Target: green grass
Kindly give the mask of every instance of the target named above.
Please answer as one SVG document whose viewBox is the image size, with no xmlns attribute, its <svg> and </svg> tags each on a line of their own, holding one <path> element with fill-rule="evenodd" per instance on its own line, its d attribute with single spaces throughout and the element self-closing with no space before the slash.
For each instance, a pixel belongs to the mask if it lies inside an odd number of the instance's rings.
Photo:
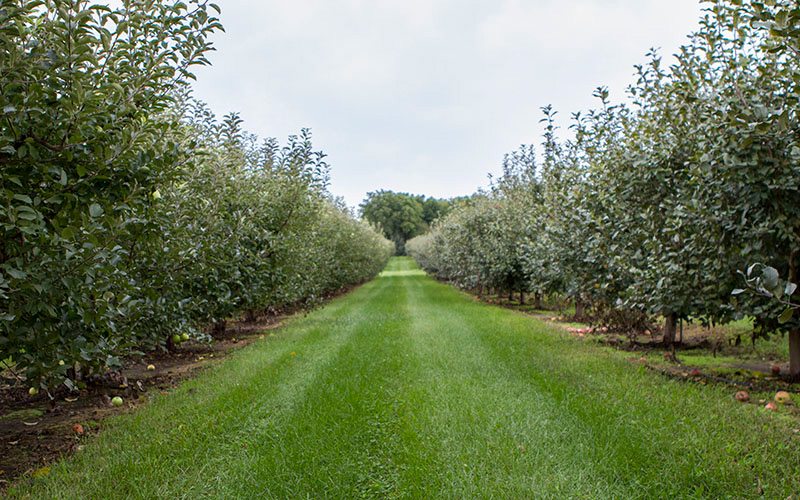
<svg viewBox="0 0 800 500">
<path fill-rule="evenodd" d="M 523 314 L 479 303 L 421 274 L 410 260 L 397 258 L 378 279 L 304 317 L 293 320 L 275 336 L 235 353 L 230 359 L 142 409 L 108 421 L 105 430 L 72 458 L 55 466 L 47 477 L 24 481 L 10 491 L 11 496 L 43 498 L 444 498 L 515 498 L 548 497 L 618 498 L 757 497 L 761 486 L 766 497 L 785 498 L 800 491 L 800 436 L 794 433 L 798 421 L 735 402 L 727 389 L 674 382 L 626 362 L 623 354 L 572 339 L 562 331 Z"/>
</svg>

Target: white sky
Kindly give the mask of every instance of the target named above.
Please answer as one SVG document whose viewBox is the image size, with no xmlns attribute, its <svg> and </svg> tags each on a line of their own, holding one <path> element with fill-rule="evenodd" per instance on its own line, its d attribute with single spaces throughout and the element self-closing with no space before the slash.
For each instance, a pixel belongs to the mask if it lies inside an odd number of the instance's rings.
<svg viewBox="0 0 800 500">
<path fill-rule="evenodd" d="M 487 173 L 498 173 L 502 156 L 522 143 L 540 143 L 540 107 L 551 103 L 560 113 L 563 126 L 572 112 L 595 106 L 591 93 L 599 84 L 609 86 L 613 98 L 623 99 L 626 86 L 633 81 L 633 65 L 645 62 L 644 53 L 653 46 L 669 57 L 696 27 L 702 6 L 695 0 L 219 0 L 225 32 L 213 37 L 218 51 L 211 55 L 213 66 L 197 70 L 196 96 L 207 102 L 219 117 L 230 111 L 239 111 L 249 131 L 281 139 L 305 126 L 313 129 L 315 146 L 325 151 L 332 166 L 332 191 L 356 207 L 368 192 L 383 188 L 441 197 L 469 194 L 487 183 Z"/>
</svg>

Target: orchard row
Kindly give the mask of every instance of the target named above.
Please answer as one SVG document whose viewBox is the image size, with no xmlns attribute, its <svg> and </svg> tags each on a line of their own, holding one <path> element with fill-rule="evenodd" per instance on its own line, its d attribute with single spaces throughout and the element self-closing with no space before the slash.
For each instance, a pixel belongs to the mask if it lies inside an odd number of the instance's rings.
<svg viewBox="0 0 800 500">
<path fill-rule="evenodd" d="M 540 295 L 557 293 L 573 297 L 579 314 L 585 311 L 608 326 L 625 329 L 638 328 L 663 315 L 665 344 L 673 343 L 680 319 L 719 324 L 744 315 L 754 317 L 757 334 L 789 333 L 792 374 L 800 374 L 800 321 L 790 300 L 800 273 L 800 10 L 792 0 L 770 2 L 721 0 L 710 2 L 698 29 L 667 66 L 655 52 L 638 70 L 638 79 L 629 88 L 629 104 L 612 104 L 605 89 L 598 89 L 599 108 L 586 114 L 574 114 L 568 138 L 560 138 L 551 108 L 544 108 L 545 132 L 540 156 L 529 145 L 506 157 L 503 176 L 489 189 L 436 223 L 430 233 L 407 242 L 407 250 L 429 271 L 468 288 L 492 288 Z M 744 293 L 748 267 L 754 293 Z"/>
<path fill-rule="evenodd" d="M 74 389 L 81 377 L 120 366 L 120 357 L 133 351 L 173 347 L 174 341 L 224 329 L 224 320 L 238 314 L 249 316 L 317 299 L 332 291 L 370 279 L 383 268 L 393 250 L 391 243 L 353 216 L 327 192 L 328 167 L 322 154 L 313 149 L 308 131 L 289 138 L 285 147 L 270 139 L 261 143 L 243 131 L 237 115 L 229 115 L 221 123 L 187 91 L 193 65 L 207 64 L 210 34 L 220 29 L 215 5 L 200 1 L 178 2 L 131 0 L 118 9 L 76 0 L 29 1 L 3 2 L 0 12 L 0 202 L 0 361 L 36 388 L 52 389 L 63 383 Z"/>
</svg>

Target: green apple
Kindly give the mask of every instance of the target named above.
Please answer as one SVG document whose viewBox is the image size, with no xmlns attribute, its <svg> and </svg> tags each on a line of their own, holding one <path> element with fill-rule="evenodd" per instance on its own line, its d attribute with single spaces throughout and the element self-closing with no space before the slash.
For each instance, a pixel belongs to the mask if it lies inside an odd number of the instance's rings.
<svg viewBox="0 0 800 500">
<path fill-rule="evenodd" d="M 111 399 L 112 406 L 118 406 L 116 407 L 122 406 L 123 402 L 123 400 L 120 396 L 116 396 Z"/>
<path fill-rule="evenodd" d="M 183 341 L 187 341 L 191 338 L 190 337 L 188 333 L 183 333 L 181 336 L 181 340 Z"/>
<path fill-rule="evenodd" d="M 175 334 L 172 336 L 172 340 L 174 344 L 180 344 L 181 340 L 181 336 L 177 334 Z"/>
<path fill-rule="evenodd" d="M 29 392 L 28 390 L 29 395 L 34 396 L 35 396 L 39 393 L 39 389 L 35 387 L 30 387 Z"/>
</svg>

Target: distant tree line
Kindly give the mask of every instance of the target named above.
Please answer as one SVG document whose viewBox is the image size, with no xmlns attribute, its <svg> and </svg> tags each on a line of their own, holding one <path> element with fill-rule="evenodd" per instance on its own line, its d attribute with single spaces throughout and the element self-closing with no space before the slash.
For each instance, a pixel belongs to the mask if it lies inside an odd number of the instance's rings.
<svg viewBox="0 0 800 500">
<path fill-rule="evenodd" d="M 434 221 L 450 212 L 453 206 L 462 199 L 442 199 L 385 190 L 370 192 L 360 206 L 361 216 L 383 232 L 384 236 L 395 244 L 396 255 L 405 255 L 405 242 L 412 238 L 428 231 Z"/>
</svg>

